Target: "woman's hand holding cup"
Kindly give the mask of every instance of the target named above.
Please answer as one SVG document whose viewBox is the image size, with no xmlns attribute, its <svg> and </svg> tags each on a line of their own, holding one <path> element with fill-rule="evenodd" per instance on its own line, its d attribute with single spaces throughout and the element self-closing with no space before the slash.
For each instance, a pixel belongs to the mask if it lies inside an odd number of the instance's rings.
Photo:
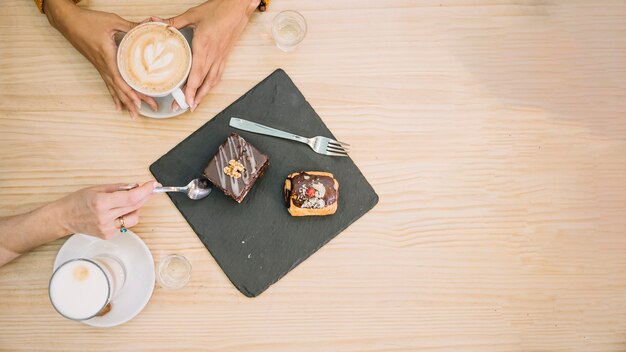
<svg viewBox="0 0 626 352">
<path fill-rule="evenodd" d="M 116 56 L 117 48 L 113 36 L 118 32 L 127 32 L 137 24 L 126 20 L 115 14 L 85 9 L 79 7 L 67 0 L 45 0 L 44 5 L 44 10 L 51 25 L 61 32 L 74 47 L 93 64 L 100 74 L 106 85 L 118 110 L 125 106 L 134 120 L 137 116 L 142 100 L 154 110 L 158 109 L 156 101 L 152 98 L 134 91 L 121 77 L 116 64 Z"/>
<path fill-rule="evenodd" d="M 155 21 L 163 21 L 178 29 L 189 27 L 193 28 L 194 32 L 192 43 L 193 60 L 187 83 L 184 89 L 186 100 L 192 112 L 199 105 L 207 94 L 220 80 L 223 72 L 226 59 L 248 22 L 250 17 L 259 4 L 259 0 L 232 1 L 228 0 L 210 0 L 189 9 L 181 15 L 165 20 L 155 17 L 151 18 Z M 174 111 L 178 110 L 178 105 L 174 101 L 172 107 Z"/>
</svg>

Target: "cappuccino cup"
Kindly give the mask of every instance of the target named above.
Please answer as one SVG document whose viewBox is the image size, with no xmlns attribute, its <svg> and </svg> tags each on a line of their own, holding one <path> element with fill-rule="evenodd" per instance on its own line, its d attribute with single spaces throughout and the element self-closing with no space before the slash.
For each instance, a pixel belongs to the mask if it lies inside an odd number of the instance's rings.
<svg viewBox="0 0 626 352">
<path fill-rule="evenodd" d="M 106 254 L 102 254 L 89 258 L 79 258 L 70 260 L 62 264 L 54 271 L 49 284 L 49 298 L 55 310 L 65 318 L 78 321 L 87 320 L 107 312 L 106 308 L 117 296 L 124 285 L 126 278 L 126 270 L 122 261 L 117 257 Z"/>
<path fill-rule="evenodd" d="M 129 31 L 120 42 L 117 53 L 117 61 L 119 72 L 126 83 L 136 91 L 148 96 L 155 98 L 172 95 L 180 107 L 184 110 L 189 108 L 181 88 L 188 76 L 191 68 L 192 56 L 190 47 L 184 36 L 175 28 L 165 23 L 157 22 L 148 22 L 139 25 Z"/>
</svg>

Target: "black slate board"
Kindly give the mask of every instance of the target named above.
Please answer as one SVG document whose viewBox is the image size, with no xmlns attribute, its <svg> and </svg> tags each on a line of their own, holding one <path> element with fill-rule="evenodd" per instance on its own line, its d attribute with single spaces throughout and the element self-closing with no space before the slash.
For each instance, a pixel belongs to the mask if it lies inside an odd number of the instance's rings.
<svg viewBox="0 0 626 352">
<path fill-rule="evenodd" d="M 236 132 L 270 157 L 270 164 L 264 176 L 259 179 L 240 205 L 215 188 L 208 198 L 198 201 L 192 201 L 182 194 L 167 194 L 211 253 L 233 284 L 245 295 L 251 297 L 257 296 L 376 205 L 378 196 L 351 159 L 346 157 L 330 157 L 315 153 L 306 145 L 281 139 L 246 132 L 229 127 L 230 117 L 238 117 L 306 136 L 320 135 L 334 137 L 285 72 L 278 69 L 236 101 L 151 165 L 150 170 L 159 182 L 165 185 L 183 185 L 202 175 L 202 171 L 219 146 L 231 132 Z M 290 217 L 282 198 L 285 177 L 293 171 L 331 171 L 339 183 L 339 201 L 337 214 L 321 217 Z"/>
</svg>

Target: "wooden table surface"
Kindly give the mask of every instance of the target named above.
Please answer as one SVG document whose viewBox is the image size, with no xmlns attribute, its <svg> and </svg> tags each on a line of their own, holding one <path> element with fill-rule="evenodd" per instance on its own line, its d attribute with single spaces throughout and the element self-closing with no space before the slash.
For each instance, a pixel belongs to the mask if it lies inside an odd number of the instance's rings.
<svg viewBox="0 0 626 352">
<path fill-rule="evenodd" d="M 148 245 L 156 260 L 171 252 L 185 254 L 194 263 L 191 284 L 178 292 L 156 288 L 146 308 L 132 321 L 112 329 L 97 329 L 62 319 L 49 304 L 47 286 L 55 255 L 64 240 L 47 244 L 0 269 L 0 349 L 7 351 L 159 351 L 625 351 L 626 345 L 626 3 L 622 1 L 523 1 L 487 0 L 295 1 L 275 0 L 267 13 L 255 14 L 230 57 L 222 80 L 196 112 L 164 121 L 144 118 L 132 122 L 126 114 L 117 112 L 96 70 L 54 29 L 29 0 L 4 0 L 0 12 L 0 216 L 24 212 L 88 185 L 151 179 L 147 166 L 278 67 L 284 68 L 337 137 L 353 145 L 352 157 L 381 197 L 374 209 L 256 299 L 245 298 L 233 286 L 166 196 L 156 196 L 144 207 L 140 224 L 133 229 Z M 90 0 L 80 6 L 117 13 L 134 21 L 150 15 L 172 16 L 199 2 L 148 0 Z M 269 24 L 276 13 L 288 9 L 300 10 L 309 23 L 309 33 L 298 51 L 284 54 L 273 46 Z"/>
</svg>

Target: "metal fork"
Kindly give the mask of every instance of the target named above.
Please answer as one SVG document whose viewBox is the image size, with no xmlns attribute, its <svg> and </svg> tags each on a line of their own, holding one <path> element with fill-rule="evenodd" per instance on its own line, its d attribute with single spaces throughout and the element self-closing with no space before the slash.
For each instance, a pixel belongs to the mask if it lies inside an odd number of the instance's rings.
<svg viewBox="0 0 626 352">
<path fill-rule="evenodd" d="M 309 138 L 304 137 L 291 133 L 283 131 L 242 119 L 234 117 L 231 117 L 229 125 L 232 127 L 250 132 L 272 136 L 300 142 L 309 145 L 316 153 L 332 156 L 348 156 L 348 144 L 331 139 L 326 137 L 320 136 Z"/>
</svg>

